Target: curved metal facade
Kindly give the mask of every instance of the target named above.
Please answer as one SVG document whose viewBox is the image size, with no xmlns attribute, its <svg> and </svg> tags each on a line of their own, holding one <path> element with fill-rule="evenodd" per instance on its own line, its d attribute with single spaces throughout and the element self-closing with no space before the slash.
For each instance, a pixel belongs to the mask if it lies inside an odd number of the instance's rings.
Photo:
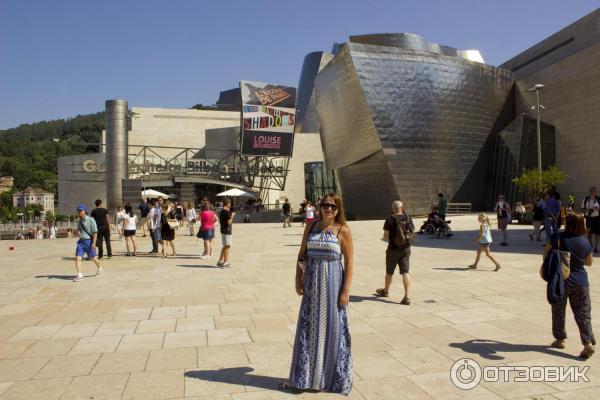
<svg viewBox="0 0 600 400">
<path fill-rule="evenodd" d="M 319 125 L 318 115 L 316 111 L 316 100 L 314 90 L 314 82 L 319 72 L 334 56 L 325 52 L 313 52 L 305 56 L 302 68 L 296 96 L 296 116 L 295 133 L 319 133 Z"/>
<path fill-rule="evenodd" d="M 410 213 L 425 213 L 437 198 L 437 193 L 443 191 L 451 202 L 470 202 L 475 209 L 484 207 L 491 152 L 491 137 L 514 119 L 510 99 L 513 77 L 510 71 L 448 55 L 449 50 L 434 51 L 437 45 L 428 45 L 401 33 L 397 37 L 387 34 L 356 37 L 351 39 L 372 44 L 348 43 L 341 46 L 337 55 L 319 74 L 315 82 L 317 109 L 321 125 L 321 134 L 327 169 L 335 169 L 347 212 L 359 218 L 379 218 L 389 213 L 391 201 L 402 199 Z M 411 48 L 411 40 L 418 44 Z M 383 37 L 382 43 L 373 44 Z"/>
</svg>

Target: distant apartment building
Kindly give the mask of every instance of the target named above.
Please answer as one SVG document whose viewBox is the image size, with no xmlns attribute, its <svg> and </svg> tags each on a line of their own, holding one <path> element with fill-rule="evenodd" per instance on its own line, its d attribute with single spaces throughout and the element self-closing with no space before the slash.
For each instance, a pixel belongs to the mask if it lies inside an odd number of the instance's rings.
<svg viewBox="0 0 600 400">
<path fill-rule="evenodd" d="M 3 176 L 1 177 L 0 178 L 0 193 L 6 192 L 11 190 L 13 186 L 14 182 L 14 178 L 11 176 Z"/>
<path fill-rule="evenodd" d="M 42 206 L 43 210 L 43 216 L 47 212 L 54 212 L 54 194 L 46 191 L 42 189 L 38 188 L 27 187 L 27 188 L 19 192 L 13 193 L 13 207 L 25 207 L 31 204 L 38 204 Z"/>
</svg>

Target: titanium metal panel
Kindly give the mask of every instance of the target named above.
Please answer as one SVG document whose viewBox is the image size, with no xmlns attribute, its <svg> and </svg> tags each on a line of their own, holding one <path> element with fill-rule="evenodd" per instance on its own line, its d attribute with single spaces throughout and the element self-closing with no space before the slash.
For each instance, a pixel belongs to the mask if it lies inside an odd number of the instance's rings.
<svg viewBox="0 0 600 400">
<path fill-rule="evenodd" d="M 319 74 L 315 82 L 315 86 L 317 101 L 317 109 L 319 114 L 321 138 L 326 168 L 330 170 L 344 167 L 365 158 L 381 149 L 381 144 L 367 104 L 349 51 L 346 45 L 343 45 L 339 53 Z"/>
<path fill-rule="evenodd" d="M 490 137 L 498 123 L 498 119 L 510 95 L 514 81 L 510 71 L 436 52 L 422 43 L 416 48 L 350 43 L 341 46 L 340 51 L 316 79 L 317 107 L 321 122 L 321 133 L 327 167 L 336 169 L 339 185 L 349 212 L 359 218 L 381 217 L 388 214 L 392 200 L 402 199 L 411 213 L 425 213 L 440 191 L 445 193 L 450 202 L 471 202 L 474 209 L 488 208 L 485 198 L 491 151 Z M 352 200 L 351 192 L 358 192 L 363 200 Z"/>
<path fill-rule="evenodd" d="M 314 89 L 314 82 L 319 72 L 334 56 L 324 52 L 313 52 L 305 56 L 296 95 L 296 116 L 295 133 L 318 133 L 320 126 L 316 106 L 316 97 Z"/>
<path fill-rule="evenodd" d="M 447 46 L 442 46 L 428 41 L 424 38 L 422 36 L 411 33 L 385 33 L 383 34 L 373 34 L 350 36 L 350 42 L 353 43 L 373 45 L 415 50 L 425 52 L 429 52 L 451 56 L 457 56 L 457 49 Z"/>
</svg>

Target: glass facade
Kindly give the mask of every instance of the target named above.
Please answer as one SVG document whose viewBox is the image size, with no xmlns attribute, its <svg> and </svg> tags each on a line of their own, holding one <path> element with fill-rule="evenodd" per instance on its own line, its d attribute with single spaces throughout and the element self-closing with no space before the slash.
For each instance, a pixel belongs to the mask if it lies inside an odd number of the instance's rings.
<svg viewBox="0 0 600 400">
<path fill-rule="evenodd" d="M 336 183 L 334 173 L 326 170 L 323 162 L 312 162 L 304 164 L 305 190 L 305 195 L 306 199 L 315 202 L 326 194 L 328 193 L 337 191 Z"/>
<path fill-rule="evenodd" d="M 496 136 L 493 153 L 494 157 L 491 167 L 491 176 L 487 202 L 488 206 L 492 206 L 499 194 L 504 194 L 508 201 L 513 202 L 526 200 L 526 194 L 518 191 L 516 186 L 512 181 L 515 177 L 519 176 L 524 169 L 534 169 L 538 167 L 537 156 L 537 123 L 535 119 L 521 116 L 510 124 Z M 555 127 L 542 121 L 541 128 L 542 169 L 545 169 L 556 163 Z"/>
</svg>

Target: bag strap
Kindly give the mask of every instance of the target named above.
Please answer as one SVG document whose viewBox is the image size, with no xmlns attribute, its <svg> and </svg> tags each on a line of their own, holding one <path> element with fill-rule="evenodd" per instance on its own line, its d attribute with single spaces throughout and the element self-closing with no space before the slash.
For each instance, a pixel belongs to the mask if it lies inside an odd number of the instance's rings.
<svg viewBox="0 0 600 400">
<path fill-rule="evenodd" d="M 320 220 L 316 220 L 312 222 L 309 228 L 308 233 L 309 234 L 311 233 L 316 225 L 319 221 Z M 308 249 L 306 247 L 306 249 L 303 255 L 302 256 L 303 258 L 307 256 Z"/>
<path fill-rule="evenodd" d="M 82 219 L 79 220 L 79 225 L 83 230 L 90 238 L 90 240 L 92 239 L 93 235 L 89 233 L 89 232 L 85 227 L 82 222 Z"/>
</svg>

